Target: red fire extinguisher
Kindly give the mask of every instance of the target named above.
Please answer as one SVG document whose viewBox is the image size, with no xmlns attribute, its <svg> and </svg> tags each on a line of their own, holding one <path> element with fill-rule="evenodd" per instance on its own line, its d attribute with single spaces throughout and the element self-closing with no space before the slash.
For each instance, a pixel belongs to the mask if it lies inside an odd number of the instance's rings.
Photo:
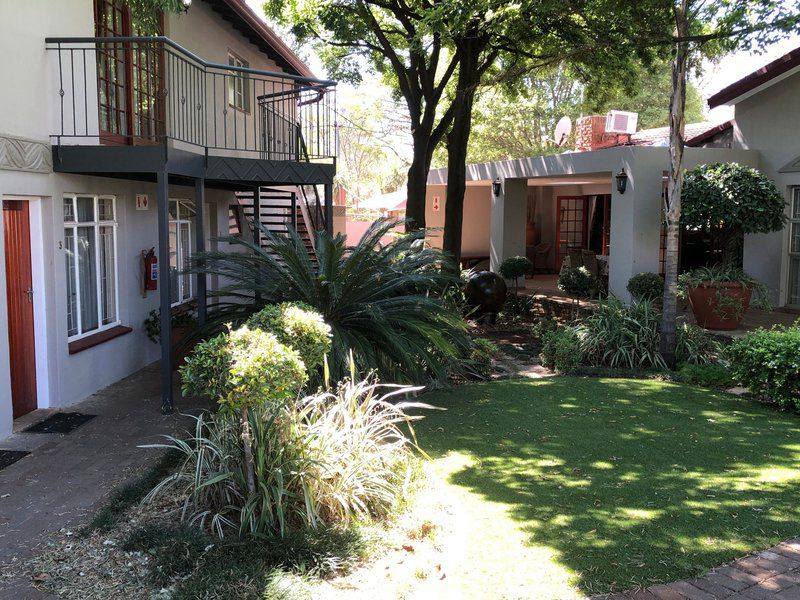
<svg viewBox="0 0 800 600">
<path fill-rule="evenodd" d="M 157 290 L 158 286 L 158 271 L 159 273 L 158 260 L 152 247 L 150 250 L 143 254 L 144 272 L 144 289 L 147 291 Z"/>
</svg>

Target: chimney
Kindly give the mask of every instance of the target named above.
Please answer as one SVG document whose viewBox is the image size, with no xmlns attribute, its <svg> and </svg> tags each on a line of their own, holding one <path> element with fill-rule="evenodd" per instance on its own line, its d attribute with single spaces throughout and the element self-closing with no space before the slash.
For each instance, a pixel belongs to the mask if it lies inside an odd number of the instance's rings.
<svg viewBox="0 0 800 600">
<path fill-rule="evenodd" d="M 625 143 L 630 142 L 630 135 L 626 134 L 606 133 L 606 115 L 593 115 L 589 116 L 581 117 L 577 120 L 575 132 L 576 144 L 576 151 L 581 152 L 591 151 L 614 146 Z"/>
</svg>

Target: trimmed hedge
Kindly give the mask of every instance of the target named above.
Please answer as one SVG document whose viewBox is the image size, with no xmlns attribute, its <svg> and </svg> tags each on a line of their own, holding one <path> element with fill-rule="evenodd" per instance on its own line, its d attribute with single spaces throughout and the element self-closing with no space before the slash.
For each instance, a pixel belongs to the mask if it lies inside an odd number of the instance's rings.
<svg viewBox="0 0 800 600">
<path fill-rule="evenodd" d="M 754 393 L 764 396 L 787 408 L 800 409 L 800 325 L 796 324 L 791 327 L 776 326 L 771 329 L 759 329 L 736 340 L 729 345 L 726 352 L 731 364 L 732 375 Z"/>
</svg>

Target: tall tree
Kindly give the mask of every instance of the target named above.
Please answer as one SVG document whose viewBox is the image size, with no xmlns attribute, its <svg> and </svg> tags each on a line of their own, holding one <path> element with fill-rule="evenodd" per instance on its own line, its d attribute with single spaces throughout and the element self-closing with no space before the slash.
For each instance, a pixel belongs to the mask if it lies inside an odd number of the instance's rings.
<svg viewBox="0 0 800 600">
<path fill-rule="evenodd" d="M 668 365 L 675 366 L 678 258 L 683 166 L 685 115 L 687 76 L 692 64 L 704 54 L 720 54 L 740 48 L 757 50 L 779 39 L 797 27 L 800 17 L 800 5 L 779 0 L 750 0 L 746 3 L 723 0 L 670 0 L 672 61 L 672 92 L 670 98 L 670 165 L 664 210 L 667 230 L 665 266 L 665 282 L 661 336 L 661 352 Z"/>
</svg>

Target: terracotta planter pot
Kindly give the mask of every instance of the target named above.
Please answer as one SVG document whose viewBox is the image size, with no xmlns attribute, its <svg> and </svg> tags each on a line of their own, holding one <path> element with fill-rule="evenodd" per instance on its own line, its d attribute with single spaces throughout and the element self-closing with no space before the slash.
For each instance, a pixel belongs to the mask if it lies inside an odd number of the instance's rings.
<svg viewBox="0 0 800 600">
<path fill-rule="evenodd" d="M 699 326 L 714 330 L 733 330 L 739 327 L 750 304 L 752 293 L 752 288 L 736 282 L 717 282 L 705 281 L 700 286 L 688 289 L 689 301 Z M 720 297 L 727 299 L 720 304 Z"/>
</svg>

